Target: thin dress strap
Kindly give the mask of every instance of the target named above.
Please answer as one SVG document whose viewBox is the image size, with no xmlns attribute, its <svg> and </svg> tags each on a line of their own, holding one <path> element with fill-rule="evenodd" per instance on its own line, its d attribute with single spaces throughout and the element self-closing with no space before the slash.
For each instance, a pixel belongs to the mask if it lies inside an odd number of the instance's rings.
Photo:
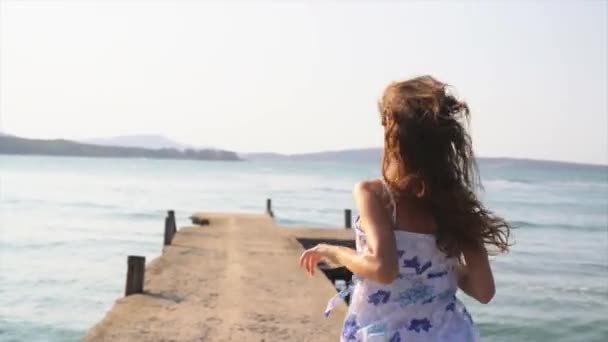
<svg viewBox="0 0 608 342">
<path fill-rule="evenodd" d="M 396 202 L 394 196 L 394 195 L 388 184 L 384 178 L 381 178 L 382 183 L 384 192 L 386 192 L 389 197 L 390 202 L 391 206 L 392 216 L 392 222 L 395 227 L 397 223 L 397 209 Z"/>
</svg>

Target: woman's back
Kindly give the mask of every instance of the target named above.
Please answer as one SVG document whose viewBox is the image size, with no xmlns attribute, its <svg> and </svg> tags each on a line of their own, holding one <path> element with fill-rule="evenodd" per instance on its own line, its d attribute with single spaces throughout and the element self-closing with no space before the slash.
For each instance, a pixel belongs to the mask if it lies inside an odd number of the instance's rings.
<svg viewBox="0 0 608 342">
<path fill-rule="evenodd" d="M 438 250 L 434 234 L 417 233 L 395 228 L 394 232 L 397 249 L 399 273 L 396 279 L 390 284 L 386 285 L 367 279 L 355 277 L 355 283 L 348 314 L 345 320 L 342 337 L 343 341 L 476 341 L 478 335 L 472 324 L 472 320 L 465 307 L 455 296 L 458 287 L 456 270 L 457 260 Z M 366 238 L 358 219 L 355 225 L 357 239 L 357 251 L 363 253 L 367 248 Z M 392 216 L 395 223 L 397 217 L 395 203 L 385 186 L 385 191 L 391 199 Z"/>
</svg>

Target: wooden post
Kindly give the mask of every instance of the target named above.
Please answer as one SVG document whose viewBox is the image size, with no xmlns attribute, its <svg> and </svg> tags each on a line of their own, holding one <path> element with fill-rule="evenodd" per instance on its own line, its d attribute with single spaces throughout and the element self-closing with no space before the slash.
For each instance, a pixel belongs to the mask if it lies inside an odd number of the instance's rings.
<svg viewBox="0 0 608 342">
<path fill-rule="evenodd" d="M 177 229 L 176 224 L 175 211 L 173 210 L 169 210 L 168 212 L 168 216 L 172 225 L 173 231 L 173 235 L 176 233 Z"/>
<path fill-rule="evenodd" d="M 272 217 L 274 216 L 273 214 L 272 207 L 272 203 L 270 198 L 269 197 L 266 201 L 266 213 Z"/>
<path fill-rule="evenodd" d="M 145 268 L 145 257 L 141 256 L 128 256 L 127 266 L 128 264 L 125 292 L 125 297 L 134 294 L 143 293 L 143 289 Z"/>
<path fill-rule="evenodd" d="M 171 219 L 168 215 L 165 219 L 164 239 L 164 245 L 166 246 L 171 244 L 173 237 L 174 233 L 173 226 L 171 222 Z"/>
<path fill-rule="evenodd" d="M 351 224 L 352 214 L 350 209 L 345 209 L 344 212 L 345 228 L 349 229 L 350 227 L 351 229 Z"/>
</svg>

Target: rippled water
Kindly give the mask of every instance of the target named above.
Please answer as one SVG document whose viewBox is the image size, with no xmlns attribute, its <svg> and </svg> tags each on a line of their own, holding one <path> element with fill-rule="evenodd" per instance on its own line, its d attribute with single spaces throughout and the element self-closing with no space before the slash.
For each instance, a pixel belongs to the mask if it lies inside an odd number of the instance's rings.
<svg viewBox="0 0 608 342">
<path fill-rule="evenodd" d="M 351 188 L 357 180 L 378 176 L 378 165 L 363 163 L 327 163 L 211 162 L 131 159 L 102 159 L 0 156 L 0 341 L 76 341 L 103 316 L 123 290 L 127 254 L 138 254 L 153 258 L 161 252 L 163 219 L 167 209 L 176 209 L 179 224 L 187 224 L 188 215 L 198 210 L 263 212 L 267 196 L 271 198 L 277 219 L 283 225 L 302 224 L 323 227 L 343 225 L 343 208 L 352 208 Z M 484 202 L 520 227 L 514 232 L 516 245 L 510 254 L 493 258 L 498 294 L 488 306 L 466 301 L 486 341 L 608 341 L 608 167 L 503 160 L 485 161 L 480 165 L 485 187 Z"/>
</svg>

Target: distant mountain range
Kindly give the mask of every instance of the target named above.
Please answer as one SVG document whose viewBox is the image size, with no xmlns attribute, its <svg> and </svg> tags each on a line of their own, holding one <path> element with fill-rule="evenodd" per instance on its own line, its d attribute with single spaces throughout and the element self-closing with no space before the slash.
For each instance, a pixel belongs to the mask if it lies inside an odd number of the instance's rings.
<svg viewBox="0 0 608 342">
<path fill-rule="evenodd" d="M 314 153 L 296 154 L 259 153 L 239 154 L 243 159 L 254 161 L 287 161 L 328 162 L 334 161 L 339 162 L 374 162 L 381 163 L 382 148 L 377 148 L 372 148 L 354 149 L 335 151 L 330 151 Z M 477 160 L 480 167 L 487 166 L 497 167 L 497 166 L 516 163 L 522 165 L 531 165 L 566 168 L 583 166 L 585 167 L 606 168 L 606 165 L 581 164 L 577 163 L 556 161 L 513 158 L 489 157 L 478 157 Z"/>
<path fill-rule="evenodd" d="M 96 138 L 73 141 L 61 139 L 47 140 L 22 138 L 0 132 L 0 154 L 21 154 L 67 156 L 106 157 L 137 157 L 175 159 L 222 160 L 238 160 L 242 159 L 254 161 L 380 161 L 381 148 L 354 149 L 300 154 L 256 153 L 238 154 L 234 152 L 217 149 L 196 149 L 180 143 L 161 135 L 128 135 L 105 138 Z"/>
<path fill-rule="evenodd" d="M 382 153 L 382 148 L 365 148 L 363 149 L 353 149 L 334 151 L 329 151 L 313 153 L 295 154 L 262 153 L 255 153 L 241 154 L 242 157 L 247 160 L 260 161 L 340 161 L 378 161 L 379 163 Z"/>
<path fill-rule="evenodd" d="M 368 148 L 296 154 L 262 153 L 247 153 L 239 154 L 221 149 L 207 148 L 200 149 L 192 148 L 160 135 L 138 135 L 120 136 L 109 138 L 86 139 L 79 142 L 59 139 L 54 140 L 27 139 L 0 132 L 0 154 L 21 154 L 67 156 L 145 158 L 180 159 L 207 160 L 230 160 L 271 161 L 342 162 L 381 162 L 382 148 Z M 508 158 L 478 158 L 481 165 L 489 163 L 494 165 L 513 162 L 522 163 L 544 164 L 548 166 L 566 167 L 580 165 L 586 165 L 594 167 L 606 168 L 606 165 L 593 165 L 564 162 Z"/>
<path fill-rule="evenodd" d="M 189 149 L 161 148 L 155 149 L 136 147 L 112 146 L 106 146 L 90 144 L 60 139 L 53 140 L 31 139 L 22 138 L 0 133 L 0 154 L 35 155 L 66 156 L 97 157 L 143 158 L 166 159 L 214 160 L 221 160 L 232 161 L 241 160 L 238 155 L 234 152 L 216 149 Z"/>
<path fill-rule="evenodd" d="M 132 147 L 136 148 L 155 149 L 160 149 L 167 148 L 179 150 L 191 149 L 194 147 L 179 143 L 166 137 L 159 135 L 122 135 L 124 136 L 119 136 L 107 138 L 96 138 L 81 140 L 80 143 L 108 146 Z"/>
</svg>

